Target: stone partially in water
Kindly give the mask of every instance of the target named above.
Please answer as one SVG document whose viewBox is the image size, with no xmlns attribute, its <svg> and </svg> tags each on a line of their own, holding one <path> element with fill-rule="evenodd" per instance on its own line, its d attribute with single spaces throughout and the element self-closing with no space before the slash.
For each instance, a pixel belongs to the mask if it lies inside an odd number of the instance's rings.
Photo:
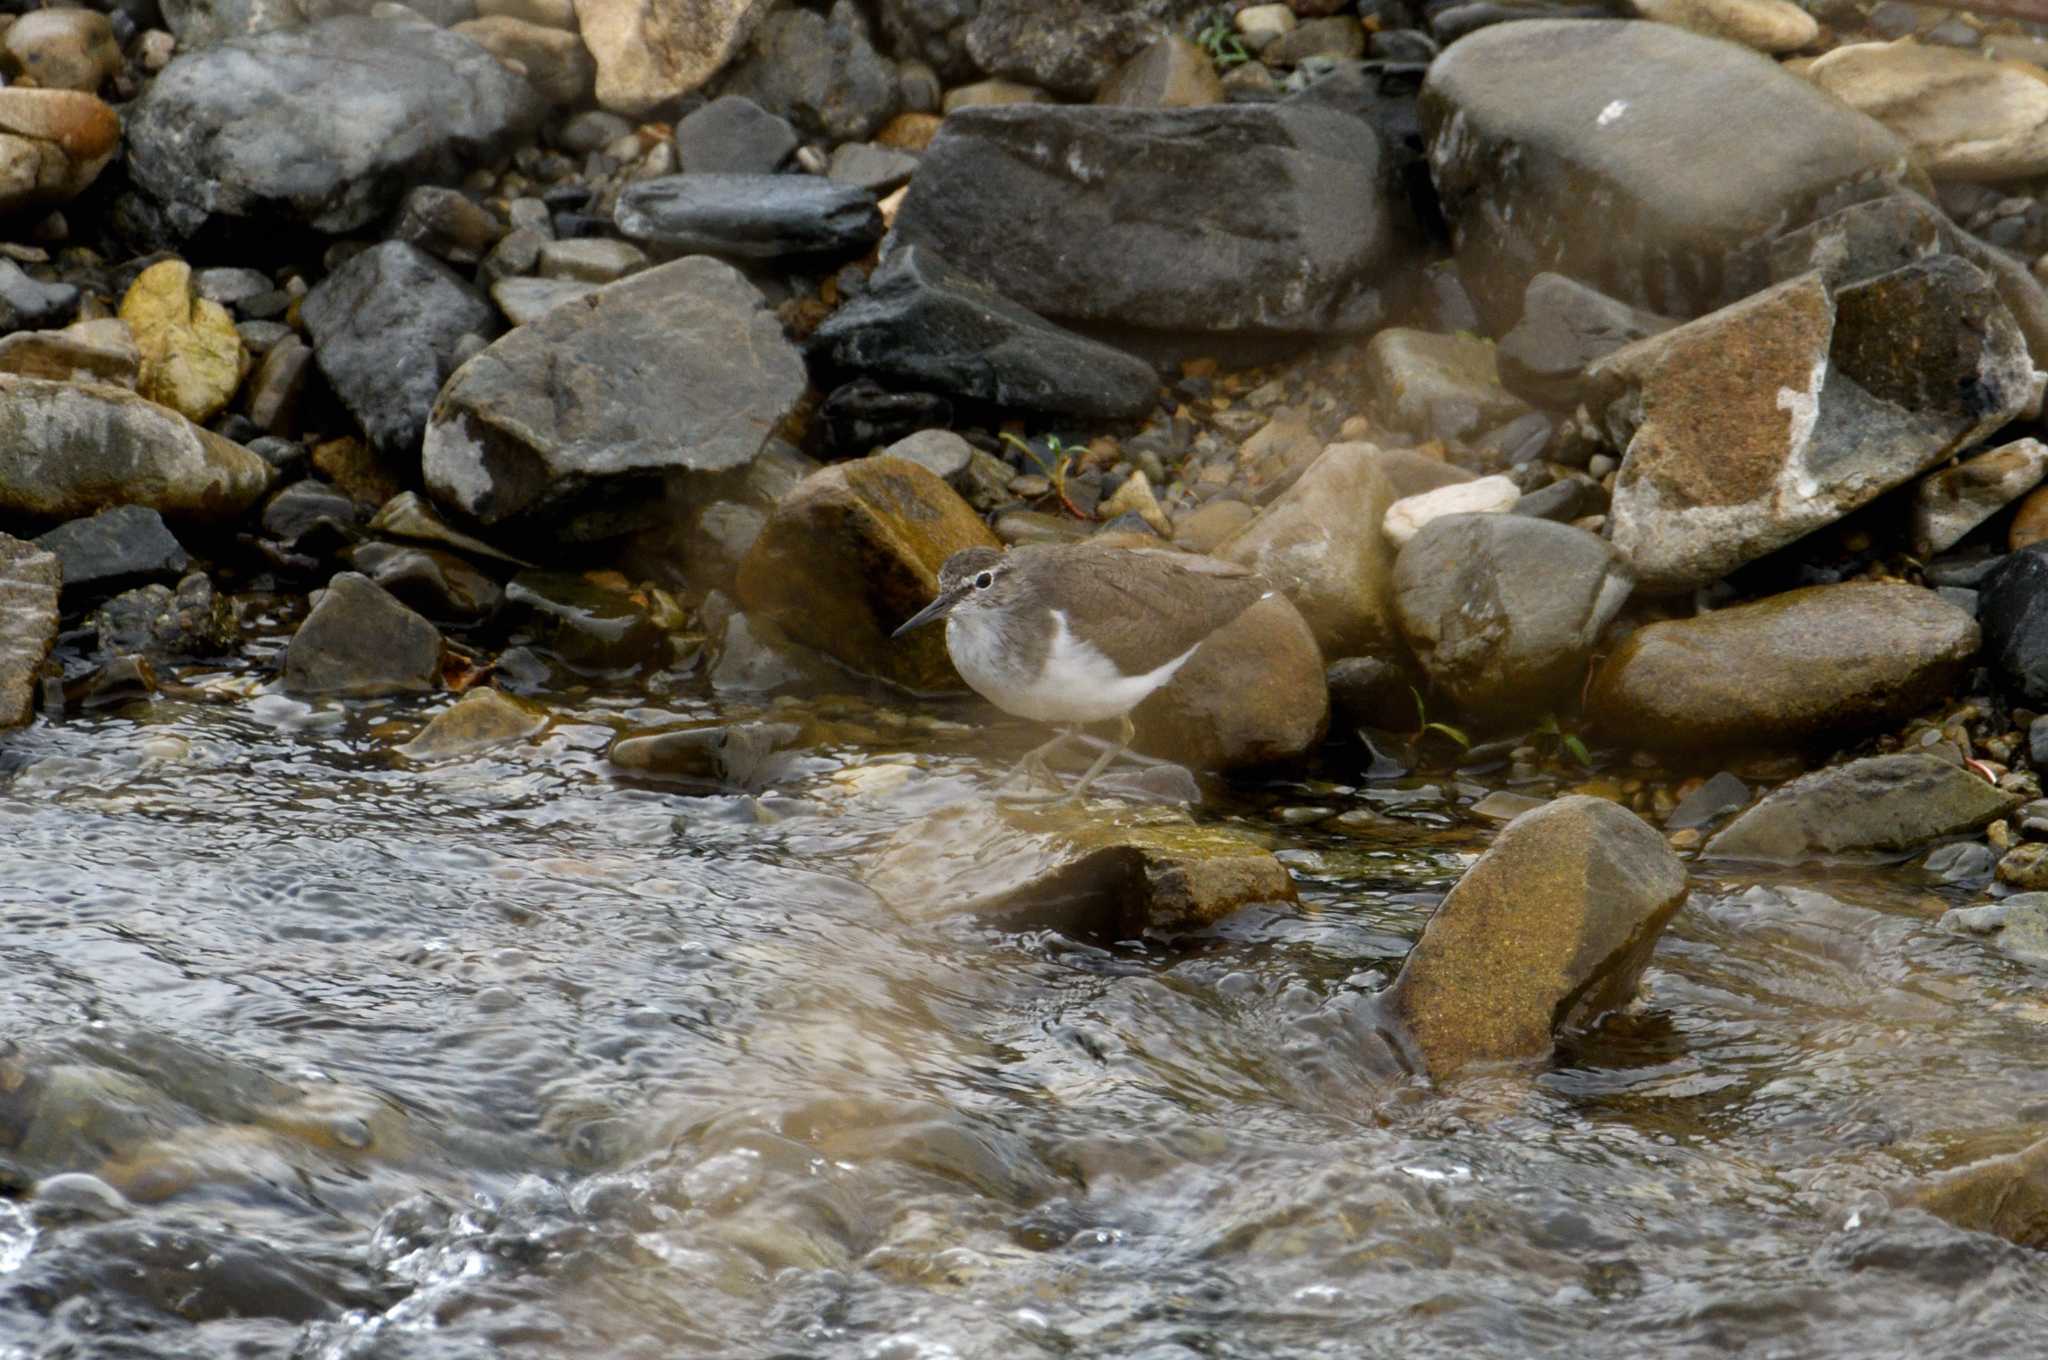
<svg viewBox="0 0 2048 1360">
<path fill-rule="evenodd" d="M 1267 104 L 1169 110 L 1033 105 L 966 109 L 948 117 L 917 170 L 894 225 L 901 242 L 929 246 L 960 269 L 1038 314 L 1060 322 L 1136 331 L 1247 334 L 1354 332 L 1373 328 L 1384 312 L 1379 290 L 1393 242 L 1377 137 L 1359 120 L 1322 109 Z"/>
<path fill-rule="evenodd" d="M 867 375 L 891 386 L 939 393 L 954 399 L 1013 411 L 1096 419 L 1123 419 L 1147 414 L 1158 402 L 1159 380 L 1151 365 L 1122 351 L 1058 327 L 955 270 L 929 249 L 912 245 L 893 252 L 871 278 L 869 288 L 835 312 L 813 333 L 811 355 L 850 376 Z"/>
<path fill-rule="evenodd" d="M 642 598 L 573 572 L 530 569 L 517 574 L 504 588 L 505 611 L 517 636 L 578 672 L 607 672 L 638 666 L 655 657 L 665 638 Z"/>
<path fill-rule="evenodd" d="M 1327 732 L 1329 703 L 1322 656 L 1309 625 L 1286 596 L 1276 593 L 1258 601 L 1207 639 L 1167 685 L 1154 693 L 1132 712 L 1138 749 L 1198 770 L 1227 770 L 1296 760 L 1315 747 Z"/>
<path fill-rule="evenodd" d="M 2016 1153 L 1987 1159 L 1931 1178 L 1893 1196 L 1902 1205 L 1928 1211 L 1963 1230 L 1991 1233 L 2032 1249 L 2048 1248 L 2048 1139 Z"/>
<path fill-rule="evenodd" d="M 56 637 L 61 577 L 58 557 L 32 544 L 0 533 L 0 730 L 25 723 L 32 713 L 38 672 Z"/>
<path fill-rule="evenodd" d="M 529 709 L 524 703 L 490 687 L 471 691 L 451 707 L 435 715 L 413 740 L 397 748 L 400 754 L 414 761 L 429 762 L 472 754 L 529 738 L 547 725 L 547 716 Z"/>
<path fill-rule="evenodd" d="M 943 629 L 931 628 L 894 641 L 888 635 L 935 596 L 939 568 L 952 553 L 971 546 L 1000 547 L 993 534 L 951 488 L 918 464 L 885 456 L 832 465 L 809 476 L 784 498 L 739 566 L 736 591 L 746 609 L 780 625 L 794 640 L 822 651 L 855 670 L 921 691 L 959 689 L 962 685 L 947 654 Z"/>
<path fill-rule="evenodd" d="M 1394 552 L 1378 528 L 1397 495 L 1381 469 L 1382 452 L 1372 444 L 1346 443 L 1329 445 L 1288 490 L 1217 549 L 1215 555 L 1256 570 L 1287 595 L 1307 622 L 1326 659 L 1388 654 L 1399 645 L 1391 598 Z"/>
<path fill-rule="evenodd" d="M 1249 904 L 1296 902 L 1296 890 L 1290 875 L 1265 847 L 1236 832 L 1091 804 L 1068 807 L 1002 807 L 983 799 L 965 800 L 903 828 L 867 863 L 862 877 L 896 912 L 918 923 L 969 912 L 1014 928 L 1054 929 L 1078 935 L 1128 940 L 1149 932 L 1202 929 Z"/>
<path fill-rule="evenodd" d="M 1940 925 L 1954 933 L 1993 937 L 2001 949 L 2012 955 L 2048 962 L 2048 893 L 2024 892 L 1984 906 L 1950 909 L 1941 916 Z"/>
<path fill-rule="evenodd" d="M 1595 797 L 1564 797 L 1514 819 L 1460 879 L 1434 913 L 1380 1004 L 1400 1031 L 1439 1081 L 1472 1064 L 1547 1061 L 1560 1030 L 1583 1028 L 1631 999 L 1657 939 L 1687 895 L 1686 870 L 1655 830 L 1627 810 Z"/>
<path fill-rule="evenodd" d="M 1627 568 L 1607 542 L 1570 526 L 1514 515 L 1456 515 L 1431 520 L 1399 553 L 1393 577 L 1393 601 L 1402 632 L 1431 683 L 1464 713 L 1493 726 L 1561 710 L 1577 698 L 1594 645 L 1629 596 L 1632 584 Z"/>
<path fill-rule="evenodd" d="M 1791 864 L 1843 855 L 1901 855 L 1939 837 L 1971 831 L 2018 807 L 2023 798 L 2000 790 L 1970 770 L 1928 754 L 1915 752 L 1871 757 L 1818 771 L 1782 786 L 1738 818 L 1706 844 L 1705 853 L 1715 857 Z"/>
<path fill-rule="evenodd" d="M 284 650 L 285 691 L 300 695 L 357 698 L 429 691 L 438 685 L 443 640 L 434 626 L 359 573 L 345 572 L 334 576 Z"/>
<path fill-rule="evenodd" d="M 1634 632 L 1597 672 L 1586 710 L 1614 739 L 1653 749 L 1697 749 L 1783 746 L 1868 730 L 1903 719 L 1954 691 L 1978 649 L 1976 620 L 1929 590 L 1903 584 L 1854 582 L 1801 589 L 1699 617 L 1651 624 Z"/>
<path fill-rule="evenodd" d="M 77 518 L 120 503 L 144 505 L 172 517 L 219 520 L 238 516 L 260 497 L 272 482 L 272 469 L 256 454 L 124 389 L 0 374 L 0 510 L 47 518 Z"/>
<path fill-rule="evenodd" d="M 1942 254 L 1831 292 L 1819 273 L 1803 275 L 1694 322 L 1620 349 L 1588 370 L 1586 407 L 1612 446 L 1624 454 L 1611 505 L 1612 537 L 1648 593 L 1673 593 L 1709 584 L 1733 569 L 1820 528 L 1988 434 L 2021 413 L 2032 398 L 2034 371 L 2024 337 L 1985 274 L 1961 258 Z"/>
<path fill-rule="evenodd" d="M 714 724 L 664 732 L 626 736 L 616 740 L 606 755 L 611 764 L 625 771 L 707 781 L 755 791 L 765 786 L 788 761 L 777 759 L 778 753 L 802 739 L 803 729 L 793 723 L 746 722 Z"/>
<path fill-rule="evenodd" d="M 472 624 L 495 613 L 505 594 L 497 582 L 454 553 L 420 546 L 373 541 L 353 545 L 344 554 L 348 565 L 430 620 Z"/>
<path fill-rule="evenodd" d="M 1632 306 L 1672 316 L 1695 316 L 1743 297 L 1768 280 L 1757 251 L 1766 237 L 1912 176 L 1910 153 L 1901 140 L 1756 52 L 1664 24 L 1609 20 L 1536 20 L 1493 25 L 1458 40 L 1431 65 L 1421 101 L 1431 172 L 1453 231 L 1460 271 L 1494 334 L 1513 323 L 1527 284 L 1542 272 L 1566 274 Z"/>
<path fill-rule="evenodd" d="M 706 257 L 691 257 L 639 273 L 560 306 L 503 337 L 455 371 L 434 406 L 424 441 L 423 474 L 435 498 L 491 527 L 543 529 L 579 540 L 615 536 L 660 517 L 667 485 L 674 474 L 735 468 L 757 457 L 808 385 L 804 365 L 755 287 L 729 265 Z"/>
</svg>

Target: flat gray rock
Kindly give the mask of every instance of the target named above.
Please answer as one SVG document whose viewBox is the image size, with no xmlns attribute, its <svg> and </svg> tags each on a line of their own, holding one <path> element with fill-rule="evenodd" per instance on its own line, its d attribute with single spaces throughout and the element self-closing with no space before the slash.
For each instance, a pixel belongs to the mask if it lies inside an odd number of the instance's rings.
<svg viewBox="0 0 2048 1360">
<path fill-rule="evenodd" d="M 1711 857 L 1785 863 L 1844 856 L 1898 856 L 1939 837 L 1970 831 L 2014 810 L 2023 800 L 2016 794 L 2005 793 L 1966 768 L 1920 752 L 1865 758 L 1815 772 L 1780 787 L 1706 843 L 1705 853 Z"/>
<path fill-rule="evenodd" d="M 1377 134 L 1357 118 L 1319 108 L 1260 104 L 1156 111 L 1092 106 L 1016 105 L 964 109 L 948 116 L 920 163 L 894 225 L 897 240 L 932 248 L 953 265 L 1042 316 L 1066 323 L 1146 331 L 1274 334 L 1370 331 L 1384 317 L 1379 288 L 1392 249 L 1391 215 Z"/>
<path fill-rule="evenodd" d="M 883 222 L 873 194 L 809 175 L 727 174 L 686 174 L 636 181 L 620 193 L 613 217 L 624 236 L 675 251 L 754 259 L 863 253 L 883 236 Z"/>
<path fill-rule="evenodd" d="M 504 336 L 457 370 L 438 399 L 426 432 L 422 472 L 434 497 L 486 526 L 547 523 L 550 529 L 592 539 L 623 532 L 658 514 L 668 475 L 688 471 L 717 471 L 746 464 L 757 455 L 808 387 L 804 363 L 755 287 L 729 265 L 700 255 L 647 270 L 562 305 Z"/>
<path fill-rule="evenodd" d="M 408 189 L 423 183 L 453 183 L 474 166 L 497 160 L 533 135 L 546 108 L 530 84 L 469 39 L 416 21 L 344 15 L 307 26 L 240 37 L 174 59 L 130 108 L 125 119 L 129 175 L 165 209 L 172 227 L 189 235 L 213 216 L 282 220 L 337 234 L 357 230 L 386 215 Z"/>
</svg>

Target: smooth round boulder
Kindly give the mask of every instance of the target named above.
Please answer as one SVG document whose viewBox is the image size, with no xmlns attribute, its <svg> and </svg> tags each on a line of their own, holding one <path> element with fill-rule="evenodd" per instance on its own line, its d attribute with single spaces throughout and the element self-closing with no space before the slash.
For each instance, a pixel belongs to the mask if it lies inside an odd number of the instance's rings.
<svg viewBox="0 0 2048 1360">
<path fill-rule="evenodd" d="M 1852 582 L 1805 588 L 1697 617 L 1651 624 L 1636 631 L 1608 658 L 1596 675 L 1586 709 L 1605 733 L 1619 741 L 1657 750 L 1794 746 L 1884 726 L 1910 716 L 1955 690 L 1979 648 L 1977 620 L 1928 589 L 1898 583 Z"/>
</svg>

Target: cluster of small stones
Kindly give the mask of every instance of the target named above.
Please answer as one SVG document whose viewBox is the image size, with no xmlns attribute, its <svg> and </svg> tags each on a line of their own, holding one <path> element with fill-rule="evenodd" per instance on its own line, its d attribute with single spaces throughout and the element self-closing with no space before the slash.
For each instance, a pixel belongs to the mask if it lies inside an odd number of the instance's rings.
<svg viewBox="0 0 2048 1360">
<path fill-rule="evenodd" d="M 1287 765 L 1309 795 L 1274 811 L 1284 825 L 1378 834 L 1383 820 L 1315 801 L 1426 770 L 1481 819 L 1551 816 L 1586 864 L 1629 877 L 1637 905 L 1584 995 L 1620 998 L 1684 888 L 1671 849 L 1729 861 L 1891 855 L 1972 892 L 2048 888 L 2048 447 L 2038 442 L 2048 341 L 2048 40 L 2018 23 L 1816 0 L 1633 0 L 1634 15 L 1476 0 L 1110 0 L 1081 25 L 1047 26 L 1032 4 L 751 0 L 424 0 L 312 15 L 291 4 L 140 0 L 109 12 L 47 9 L 0 20 L 0 207 L 20 228 L 0 249 L 0 725 L 180 692 L 233 657 L 270 656 L 284 690 L 314 700 L 472 690 L 401 753 L 425 761 L 531 735 L 567 685 L 704 686 L 733 705 L 959 687 L 936 637 L 889 642 L 958 547 L 1093 539 L 1219 555 L 1265 572 L 1279 595 L 1226 630 L 1138 716 L 1143 746 L 1199 769 Z M 762 788 L 802 722 L 626 735 L 619 767 Z M 1179 850 L 1134 852 L 1185 920 L 1273 884 L 1233 868 L 1197 907 Z M 1389 996 L 1420 1034 L 1446 1003 L 1421 977 Z M 1567 794 L 1590 794 L 1660 828 L 1650 845 Z"/>
</svg>

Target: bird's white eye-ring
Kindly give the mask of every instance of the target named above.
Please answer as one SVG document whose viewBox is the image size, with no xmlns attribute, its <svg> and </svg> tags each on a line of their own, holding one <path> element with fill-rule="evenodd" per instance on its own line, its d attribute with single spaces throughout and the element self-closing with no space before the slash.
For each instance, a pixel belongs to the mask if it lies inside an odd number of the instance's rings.
<svg viewBox="0 0 2048 1360">
<path fill-rule="evenodd" d="M 993 573 L 989 571 L 982 571 L 973 580 L 973 584 L 976 589 L 983 590 L 990 588 L 993 582 Z"/>
</svg>

